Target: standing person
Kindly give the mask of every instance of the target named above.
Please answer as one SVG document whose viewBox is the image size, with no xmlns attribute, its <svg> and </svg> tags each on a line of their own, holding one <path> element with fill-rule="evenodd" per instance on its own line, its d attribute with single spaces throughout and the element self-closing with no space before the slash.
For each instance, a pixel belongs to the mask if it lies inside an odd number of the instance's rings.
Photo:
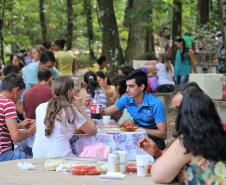
<svg viewBox="0 0 226 185">
<path fill-rule="evenodd" d="M 226 170 L 226 134 L 221 123 L 221 121 L 214 104 L 210 98 L 203 92 L 195 88 L 191 88 L 185 91 L 181 104 L 178 110 L 176 121 L 176 131 L 175 136 L 177 137 L 173 144 L 163 153 L 159 150 L 153 142 L 146 140 L 141 146 L 150 154 L 159 157 L 152 167 L 152 179 L 157 183 L 168 183 L 174 180 L 177 175 L 178 175 L 183 184 L 224 184 L 226 180 L 225 174 Z"/>
<path fill-rule="evenodd" d="M 176 41 L 176 45 L 178 49 L 176 55 L 176 59 L 174 69 L 174 76 L 176 84 L 177 85 L 182 85 L 187 83 L 189 79 L 189 74 L 192 73 L 192 68 L 195 73 L 196 73 L 196 66 L 194 58 L 194 52 L 192 49 L 186 48 L 184 39 L 182 38 L 177 38 Z"/>
<path fill-rule="evenodd" d="M 194 42 L 192 38 L 191 33 L 186 32 L 185 34 L 184 32 L 183 38 L 185 42 L 185 47 L 189 49 L 194 49 Z"/>
<path fill-rule="evenodd" d="M 49 69 L 51 72 L 53 77 L 56 77 L 60 75 L 60 73 L 54 66 L 56 61 L 53 53 L 51 52 L 46 52 L 41 54 L 40 62 L 34 62 L 28 65 L 23 68 L 22 69 L 22 75 L 26 88 L 26 90 L 30 88 L 33 84 L 34 85 L 38 83 L 38 77 L 37 75 L 39 70 L 45 69 Z"/>
<path fill-rule="evenodd" d="M 21 159 L 27 158 L 30 156 L 27 156 L 24 152 L 20 151 L 14 151 L 14 146 L 13 142 L 16 142 L 24 140 L 30 136 L 35 133 L 35 125 L 33 125 L 33 123 L 31 119 L 26 119 L 18 124 L 16 118 L 17 118 L 15 102 L 19 99 L 21 94 L 25 87 L 25 85 L 22 78 L 21 77 L 16 75 L 17 74 L 10 74 L 4 78 L 1 88 L 2 90 L 0 94 L 0 150 L 0 161 L 3 161 Z M 28 128 L 22 131 L 18 130 L 21 128 Z"/>
<path fill-rule="evenodd" d="M 76 66 L 76 62 L 75 57 L 72 51 L 71 50 L 65 51 L 64 52 L 65 41 L 66 43 L 65 39 L 60 39 L 55 41 L 54 46 L 55 53 L 54 54 L 57 62 L 56 62 L 58 70 L 60 71 L 62 75 L 67 76 L 71 76 L 75 74 Z"/>
<path fill-rule="evenodd" d="M 128 95 L 123 96 L 116 101 L 114 105 L 102 110 L 102 114 L 111 115 L 118 111 L 118 110 L 122 110 L 126 108 L 129 113 L 132 117 L 136 125 L 144 128 L 147 132 L 150 138 L 152 138 L 161 149 L 165 149 L 165 144 L 164 140 L 166 139 L 167 135 L 167 130 L 165 110 L 164 106 L 160 99 L 151 95 L 151 94 L 145 92 L 147 85 L 147 74 L 140 70 L 135 70 L 128 74 L 126 79 L 127 91 Z"/>
<path fill-rule="evenodd" d="M 51 85 L 51 75 L 52 77 L 51 71 L 50 71 L 47 69 L 43 69 L 38 72 L 38 77 L 39 83 L 33 86 L 28 90 L 25 93 L 23 101 L 24 113 L 24 117 L 32 119 L 36 119 L 35 111 L 38 105 L 42 103 L 48 102 L 52 97 L 52 91 L 50 87 Z"/>
<path fill-rule="evenodd" d="M 66 157 L 74 157 L 70 144 L 70 140 L 74 135 L 76 129 L 78 128 L 85 133 L 89 135 L 94 135 L 97 131 L 96 127 L 94 123 L 84 110 L 82 105 L 75 96 L 74 91 L 74 84 L 73 80 L 69 77 L 58 77 L 53 80 L 52 84 L 53 98 L 48 102 L 39 105 L 36 110 L 36 122 L 37 130 L 35 136 L 34 144 L 32 149 L 34 158 L 43 158 Z"/>
</svg>

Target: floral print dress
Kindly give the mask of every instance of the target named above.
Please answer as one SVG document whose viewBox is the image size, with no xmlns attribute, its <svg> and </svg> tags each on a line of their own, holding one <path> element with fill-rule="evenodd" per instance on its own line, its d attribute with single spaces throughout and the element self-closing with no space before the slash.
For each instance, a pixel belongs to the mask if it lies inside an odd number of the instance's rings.
<svg viewBox="0 0 226 185">
<path fill-rule="evenodd" d="M 209 161 L 199 156 L 193 159 L 192 162 L 187 165 L 186 166 L 182 172 L 182 179 L 181 179 L 184 184 L 189 185 L 226 185 L 226 162 L 224 162 L 220 161 L 216 162 Z"/>
</svg>

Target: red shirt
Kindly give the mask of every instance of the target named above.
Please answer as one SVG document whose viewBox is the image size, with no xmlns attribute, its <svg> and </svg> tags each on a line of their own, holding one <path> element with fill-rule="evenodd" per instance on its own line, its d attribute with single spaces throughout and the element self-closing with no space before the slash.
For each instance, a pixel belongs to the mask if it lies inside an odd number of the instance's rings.
<svg viewBox="0 0 226 185">
<path fill-rule="evenodd" d="M 0 95 L 0 153 L 4 153 L 10 151 L 12 151 L 12 142 L 9 131 L 6 124 L 6 120 L 9 119 L 16 119 L 17 116 L 16 111 L 16 107 L 15 103 L 11 100 L 7 98 L 3 97 L 5 96 Z"/>
<path fill-rule="evenodd" d="M 23 104 L 24 110 L 26 113 L 26 117 L 29 118 L 34 119 L 36 118 L 35 113 L 35 111 L 38 105 L 39 105 L 42 103 L 48 102 L 52 97 L 52 92 L 51 88 L 48 85 L 38 84 L 36 85 L 35 85 L 28 90 L 26 92 L 24 96 Z"/>
</svg>

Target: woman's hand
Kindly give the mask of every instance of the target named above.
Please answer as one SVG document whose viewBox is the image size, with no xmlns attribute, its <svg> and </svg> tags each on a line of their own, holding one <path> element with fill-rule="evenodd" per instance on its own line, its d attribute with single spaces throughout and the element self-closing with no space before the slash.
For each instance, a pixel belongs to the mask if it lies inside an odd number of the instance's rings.
<svg viewBox="0 0 226 185">
<path fill-rule="evenodd" d="M 162 152 L 153 140 L 152 140 L 147 137 L 143 138 L 142 138 L 139 143 L 139 147 L 141 148 L 151 155 L 157 157 L 161 156 Z"/>
</svg>

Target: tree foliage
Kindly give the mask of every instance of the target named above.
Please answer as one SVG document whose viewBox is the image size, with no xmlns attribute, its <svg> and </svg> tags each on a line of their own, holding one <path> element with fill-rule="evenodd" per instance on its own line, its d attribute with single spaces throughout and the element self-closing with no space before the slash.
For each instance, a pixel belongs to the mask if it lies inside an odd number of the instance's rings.
<svg viewBox="0 0 226 185">
<path fill-rule="evenodd" d="M 35 0 L 0 0 L 0 14 L 4 8 L 4 22 L 2 26 L 2 33 L 5 45 L 10 44 L 12 45 L 12 51 L 20 50 L 29 48 L 38 43 L 42 43 L 45 38 L 53 41 L 60 38 L 66 38 L 68 30 L 67 0 L 43 0 L 44 2 L 43 12 L 45 15 L 46 30 L 41 26 L 39 13 L 40 13 L 39 1 Z M 90 47 L 96 58 L 102 53 L 103 33 L 98 15 L 98 7 L 97 0 L 72 0 L 73 15 L 72 24 L 73 28 L 72 47 L 76 47 L 83 53 L 89 53 Z M 172 34 L 173 28 L 173 4 L 175 0 L 150 0 L 151 4 L 150 10 L 151 14 L 150 22 L 145 25 L 146 27 L 151 29 L 151 33 L 158 36 L 163 27 L 168 27 Z M 126 53 L 126 48 L 128 47 L 129 33 L 130 29 L 129 22 L 133 22 L 137 10 L 132 8 L 128 9 L 130 3 L 136 0 L 113 0 L 114 10 L 118 27 L 119 39 L 123 53 Z M 197 4 L 198 0 L 181 0 L 182 4 L 182 33 L 187 32 L 198 33 L 201 25 L 197 25 L 197 17 L 198 13 Z M 220 29 L 220 21 L 219 0 L 211 0 L 209 8 L 209 26 L 204 28 L 210 32 L 213 32 Z M 92 40 L 91 43 L 88 36 L 87 21 L 87 12 L 84 6 L 84 1 L 90 3 L 92 30 Z M 145 11 L 147 7 L 146 5 L 139 13 L 141 15 L 148 15 Z M 6 2 L 6 6 L 3 8 L 3 2 Z"/>
</svg>

